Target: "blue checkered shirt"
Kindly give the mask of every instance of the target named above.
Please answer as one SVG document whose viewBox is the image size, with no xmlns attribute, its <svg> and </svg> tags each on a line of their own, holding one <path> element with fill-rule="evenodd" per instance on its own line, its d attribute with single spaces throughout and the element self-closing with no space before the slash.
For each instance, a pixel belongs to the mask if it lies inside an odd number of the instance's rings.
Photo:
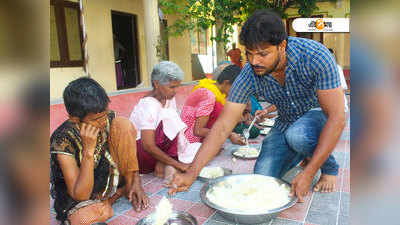
<svg viewBox="0 0 400 225">
<path fill-rule="evenodd" d="M 317 96 L 317 90 L 333 89 L 340 86 L 340 79 L 334 57 L 326 47 L 320 43 L 310 39 L 299 38 L 295 37 L 289 37 L 286 50 L 287 64 L 285 71 L 285 85 L 281 86 L 270 74 L 259 76 L 254 73 L 251 66 L 248 62 L 244 67 L 231 88 L 228 101 L 238 103 L 247 104 L 251 95 L 261 96 L 269 103 L 276 105 L 279 114 L 274 126 L 283 132 L 295 121 L 311 109 L 320 107 Z"/>
</svg>

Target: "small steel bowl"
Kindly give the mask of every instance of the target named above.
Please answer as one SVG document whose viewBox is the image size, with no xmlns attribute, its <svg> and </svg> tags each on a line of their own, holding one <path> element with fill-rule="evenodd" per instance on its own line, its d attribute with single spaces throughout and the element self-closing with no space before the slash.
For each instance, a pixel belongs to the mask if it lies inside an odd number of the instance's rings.
<svg viewBox="0 0 400 225">
<path fill-rule="evenodd" d="M 173 211 L 172 215 L 164 225 L 198 225 L 196 218 L 191 215 L 191 214 L 181 211 Z M 152 225 L 152 218 L 153 214 L 151 214 L 147 216 L 138 221 L 139 222 L 135 225 Z"/>
<path fill-rule="evenodd" d="M 199 175 L 197 178 L 197 179 L 201 181 L 206 182 L 216 179 L 217 179 L 217 178 L 211 178 L 203 177 Z M 232 170 L 231 169 L 223 168 L 222 168 L 224 172 L 224 173 L 221 177 L 231 175 L 232 174 Z M 220 178 L 219 176 L 218 179 L 219 177 Z"/>
<path fill-rule="evenodd" d="M 288 183 L 277 178 L 255 174 L 241 174 L 237 175 L 232 175 L 218 178 L 214 180 L 207 182 L 202 188 L 200 193 L 202 201 L 207 205 L 212 208 L 216 209 L 219 214 L 225 218 L 235 223 L 244 224 L 256 224 L 267 223 L 275 218 L 283 211 L 293 206 L 297 203 L 297 197 L 290 197 L 290 201 L 285 205 L 281 207 L 263 212 L 245 212 L 241 210 L 235 209 L 231 209 L 225 208 L 215 204 L 208 199 L 206 194 L 212 187 L 220 182 L 226 181 L 230 179 L 245 179 L 250 176 L 258 176 L 265 177 L 267 181 L 267 179 L 273 179 L 280 184 L 290 185 Z"/>
</svg>

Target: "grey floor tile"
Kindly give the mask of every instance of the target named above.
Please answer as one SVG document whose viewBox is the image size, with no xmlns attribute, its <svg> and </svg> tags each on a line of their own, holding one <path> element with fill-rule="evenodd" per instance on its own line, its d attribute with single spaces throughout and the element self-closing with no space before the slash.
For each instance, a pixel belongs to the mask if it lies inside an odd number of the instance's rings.
<svg viewBox="0 0 400 225">
<path fill-rule="evenodd" d="M 163 192 L 161 191 L 168 192 L 168 189 L 167 188 L 163 188 L 161 189 L 160 190 L 160 191 L 152 193 L 146 192 L 146 194 L 149 198 L 152 197 L 158 193 Z"/>
<path fill-rule="evenodd" d="M 300 222 L 295 221 L 286 219 L 278 218 L 277 218 L 272 221 L 267 223 L 257 224 L 260 225 L 302 225 L 302 223 Z M 223 217 L 218 213 L 215 213 L 210 219 L 210 221 L 215 221 L 220 223 L 237 225 L 241 225 L 242 224 L 235 223 Z"/>
<path fill-rule="evenodd" d="M 190 191 L 200 191 L 203 186 L 203 185 L 206 183 L 198 180 L 196 180 L 192 185 L 189 190 Z"/>
<path fill-rule="evenodd" d="M 208 220 L 208 222 L 207 220 L 205 224 L 204 222 L 204 225 L 228 225 L 228 223 L 225 223 L 213 220 Z"/>
<path fill-rule="evenodd" d="M 157 193 L 156 194 L 156 195 L 163 196 L 167 196 L 168 194 L 168 189 L 163 189 Z"/>
<path fill-rule="evenodd" d="M 226 224 L 239 225 L 243 225 L 239 223 L 235 223 L 231 221 L 230 220 L 223 217 L 223 216 L 216 212 L 211 218 L 210 216 L 210 220 L 215 221 Z M 259 225 L 270 225 L 272 224 L 272 220 L 271 222 L 258 224 Z M 291 225 L 293 224 L 289 224 L 287 225 Z M 294 224 L 292 225 L 296 225 L 298 224 Z"/>
<path fill-rule="evenodd" d="M 344 216 L 349 216 L 350 214 L 350 194 L 348 193 L 342 192 L 341 195 L 341 199 L 340 210 L 339 214 L 346 215 Z"/>
<path fill-rule="evenodd" d="M 307 222 L 319 224 L 328 225 L 336 225 L 337 215 L 336 215 L 322 211 L 310 211 L 307 216 L 306 219 Z"/>
<path fill-rule="evenodd" d="M 313 198 L 310 208 L 310 210 L 317 210 L 324 209 L 327 207 L 332 210 L 338 210 L 340 194 L 339 192 L 325 193 L 315 192 Z"/>
<path fill-rule="evenodd" d="M 221 222 L 229 222 L 230 224 L 230 221 L 225 218 L 217 212 L 209 219 Z"/>
<path fill-rule="evenodd" d="M 300 222 L 284 219 L 280 218 L 276 218 L 271 224 L 272 225 L 302 225 L 302 223 Z"/>
<path fill-rule="evenodd" d="M 176 195 L 176 198 L 188 201 L 197 202 L 201 202 L 200 192 L 198 191 L 190 191 L 186 192 L 180 193 Z"/>
<path fill-rule="evenodd" d="M 341 136 L 340 139 L 341 140 L 350 140 L 350 132 L 348 131 L 343 131 Z"/>
<path fill-rule="evenodd" d="M 347 154 L 349 153 L 339 152 L 334 152 L 333 155 L 335 158 L 335 159 L 339 166 L 339 168 L 348 169 L 349 169 L 349 161 L 346 160 L 346 154 Z M 348 156 L 347 158 L 349 158 Z"/>
<path fill-rule="evenodd" d="M 350 216 L 348 215 L 343 215 L 339 214 L 338 223 L 338 225 L 350 225 Z"/>
<path fill-rule="evenodd" d="M 119 199 L 112 205 L 112 207 L 114 211 L 114 217 L 122 214 L 132 208 L 132 204 L 129 202 L 127 198 L 123 197 Z"/>
<path fill-rule="evenodd" d="M 339 208 L 339 204 L 340 192 L 326 193 L 320 193 L 316 192 L 318 193 L 314 193 L 313 199 L 310 207 L 308 215 L 307 213 L 306 221 L 317 224 L 330 225 L 336 225 L 337 215 Z"/>
<path fill-rule="evenodd" d="M 345 166 L 346 169 L 350 169 L 350 165 L 351 167 L 350 162 L 350 153 L 346 153 Z"/>
</svg>

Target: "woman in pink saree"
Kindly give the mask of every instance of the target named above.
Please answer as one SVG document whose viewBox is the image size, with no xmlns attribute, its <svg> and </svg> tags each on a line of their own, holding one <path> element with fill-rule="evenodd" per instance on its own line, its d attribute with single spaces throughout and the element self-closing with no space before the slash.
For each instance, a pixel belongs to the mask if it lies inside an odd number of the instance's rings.
<svg viewBox="0 0 400 225">
<path fill-rule="evenodd" d="M 199 143 L 207 136 L 211 128 L 222 111 L 226 97 L 228 94 L 234 81 L 241 71 L 240 67 L 233 65 L 229 65 L 221 72 L 216 81 L 209 79 L 204 79 L 200 80 L 198 85 L 193 88 L 193 92 L 187 98 L 182 110 L 181 115 L 182 121 L 188 126 L 184 134 L 190 144 Z M 179 160 L 189 164 L 192 161 L 199 148 L 186 148 L 184 152 L 179 152 Z M 242 138 L 237 133 L 232 133 L 229 137 L 232 143 L 241 145 L 245 144 Z"/>
</svg>

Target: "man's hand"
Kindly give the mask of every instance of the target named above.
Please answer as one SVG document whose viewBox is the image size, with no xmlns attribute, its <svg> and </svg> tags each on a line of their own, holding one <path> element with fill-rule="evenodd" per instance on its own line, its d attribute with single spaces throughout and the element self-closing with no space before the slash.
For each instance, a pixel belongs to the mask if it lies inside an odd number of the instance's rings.
<svg viewBox="0 0 400 225">
<path fill-rule="evenodd" d="M 293 195 L 297 196 L 300 203 L 304 202 L 304 197 L 307 195 L 310 188 L 311 182 L 312 184 L 313 175 L 304 171 L 303 171 L 297 175 L 296 176 L 293 180 L 292 183 L 290 195 L 295 196 Z"/>
<path fill-rule="evenodd" d="M 260 119 L 257 119 L 257 122 L 261 122 L 268 118 L 269 119 L 274 118 L 276 115 L 268 113 L 264 110 L 258 110 L 255 112 L 255 116 L 256 116 Z"/>
<path fill-rule="evenodd" d="M 245 145 L 247 144 L 245 140 L 240 135 L 236 133 L 232 133 L 229 138 L 233 144 L 240 145 Z"/>
<path fill-rule="evenodd" d="M 193 173 L 189 171 L 188 171 L 185 173 L 176 172 L 171 182 L 167 185 L 169 188 L 168 193 L 169 195 L 173 195 L 177 193 L 178 192 L 183 192 L 188 190 L 195 180 L 196 179 L 196 175 Z"/>
<path fill-rule="evenodd" d="M 96 127 L 86 123 L 82 123 L 80 127 L 80 135 L 82 139 L 82 143 L 84 151 L 84 156 L 91 157 L 93 157 L 96 145 L 97 140 L 97 136 L 100 130 L 100 129 Z"/>
<path fill-rule="evenodd" d="M 133 184 L 128 194 L 128 199 L 132 204 L 133 208 L 138 212 L 145 209 L 149 206 L 150 202 L 149 198 L 148 197 L 145 193 L 141 185 L 139 184 Z"/>
</svg>

